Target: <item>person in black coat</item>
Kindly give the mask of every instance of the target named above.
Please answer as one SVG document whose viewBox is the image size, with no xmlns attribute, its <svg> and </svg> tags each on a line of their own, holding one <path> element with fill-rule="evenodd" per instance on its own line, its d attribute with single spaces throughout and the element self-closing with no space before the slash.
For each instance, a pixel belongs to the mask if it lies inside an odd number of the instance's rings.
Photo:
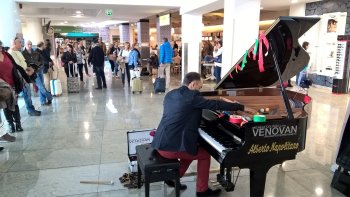
<svg viewBox="0 0 350 197">
<path fill-rule="evenodd" d="M 96 75 L 97 87 L 94 89 L 102 89 L 102 84 L 103 86 L 103 88 L 107 88 L 106 83 L 104 71 L 104 53 L 102 49 L 99 45 L 99 43 L 96 43 L 95 47 L 92 48 L 88 58 L 89 62 L 93 65 L 93 69 Z"/>
<path fill-rule="evenodd" d="M 78 62 L 77 61 L 77 59 L 76 55 L 73 50 L 73 46 L 70 44 L 68 44 L 67 47 L 68 50 L 63 54 L 61 60 L 64 64 L 64 67 L 67 78 L 70 77 L 70 73 L 72 77 L 76 77 L 73 75 L 78 74 L 74 72 L 74 63 Z"/>
<path fill-rule="evenodd" d="M 163 106 L 164 106 L 163 115 L 152 142 L 152 147 L 158 151 L 161 156 L 171 159 L 180 159 L 180 178 L 184 175 L 189 166 L 193 160 L 198 160 L 197 169 L 198 173 L 196 190 L 198 195 L 216 195 L 220 193 L 220 190 L 212 190 L 208 188 L 208 183 L 210 163 L 210 155 L 202 147 L 198 146 L 198 142 L 199 134 L 198 130 L 200 125 L 202 114 L 202 109 L 223 110 L 235 111 L 240 110 L 242 111 L 246 108 L 242 105 L 228 100 L 209 100 L 200 95 L 199 89 L 202 87 L 202 81 L 199 73 L 191 72 L 185 76 L 182 86 L 167 93 L 164 99 Z M 174 186 L 173 180 L 164 182 L 170 186 Z M 180 189 L 186 189 L 186 185 L 181 185 Z"/>
</svg>

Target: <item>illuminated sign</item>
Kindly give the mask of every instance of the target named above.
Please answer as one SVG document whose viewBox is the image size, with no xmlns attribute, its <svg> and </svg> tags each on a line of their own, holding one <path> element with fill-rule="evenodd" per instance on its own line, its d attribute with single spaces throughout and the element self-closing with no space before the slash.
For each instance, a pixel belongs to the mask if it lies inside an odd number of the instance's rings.
<svg viewBox="0 0 350 197">
<path fill-rule="evenodd" d="M 163 26 L 170 25 L 170 14 L 166 14 L 166 15 L 159 16 L 159 26 Z"/>
<path fill-rule="evenodd" d="M 111 9 L 105 9 L 105 15 L 108 16 L 112 16 L 113 14 L 113 10 Z"/>
</svg>

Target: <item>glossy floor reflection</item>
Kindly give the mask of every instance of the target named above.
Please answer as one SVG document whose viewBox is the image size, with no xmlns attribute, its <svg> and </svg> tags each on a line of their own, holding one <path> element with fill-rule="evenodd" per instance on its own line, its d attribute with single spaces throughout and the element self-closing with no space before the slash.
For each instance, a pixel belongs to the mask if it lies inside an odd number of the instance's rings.
<svg viewBox="0 0 350 197">
<path fill-rule="evenodd" d="M 161 116 L 164 94 L 152 94 L 151 77 L 143 77 L 143 94 L 131 94 L 129 88 L 122 88 L 121 79 L 116 79 L 106 70 L 108 89 L 94 90 L 94 85 L 93 77 L 86 79 L 85 83 L 81 85 L 81 92 L 74 94 L 64 94 L 60 97 L 54 98 L 52 106 L 39 107 L 43 115 L 39 117 L 29 117 L 23 107 L 21 109 L 24 132 L 15 134 L 17 141 L 12 143 L 0 143 L 6 149 L 0 153 L 0 196 L 18 197 L 23 196 L 84 196 L 88 197 L 103 196 L 144 196 L 144 189 L 126 189 L 119 182 L 118 178 L 124 173 L 128 171 L 127 143 L 126 132 L 135 129 L 156 128 Z M 332 176 L 330 168 L 335 158 L 339 135 L 345 112 L 345 107 L 349 101 L 349 95 L 332 95 L 329 90 L 312 88 L 309 92 L 313 99 L 311 124 L 307 134 L 307 142 L 305 151 L 299 153 L 296 160 L 286 162 L 282 165 L 272 167 L 268 173 L 265 192 L 265 197 L 296 196 L 344 196 L 330 187 Z M 249 196 L 249 174 L 248 170 L 242 170 L 234 192 L 223 192 L 221 196 Z M 159 182 L 151 185 L 151 196 L 175 196 L 175 191 Z M 182 192 L 181 196 L 191 197 L 195 195 L 195 176 L 187 176 L 182 179 L 188 186 L 187 190 Z M 112 180 L 116 183 L 112 186 L 81 184 L 80 180 Z M 171 89 L 180 86 L 179 76 L 172 76 Z M 196 171 L 196 166 L 194 162 L 187 173 L 192 173 Z M 213 159 L 212 170 L 218 169 L 217 163 Z M 38 106 L 39 98 L 33 97 L 34 103 Z M 205 88 L 210 88 L 213 84 L 205 84 Z M 215 179 L 216 174 L 212 173 L 210 178 Z M 64 82 L 62 70 L 60 76 Z"/>
</svg>

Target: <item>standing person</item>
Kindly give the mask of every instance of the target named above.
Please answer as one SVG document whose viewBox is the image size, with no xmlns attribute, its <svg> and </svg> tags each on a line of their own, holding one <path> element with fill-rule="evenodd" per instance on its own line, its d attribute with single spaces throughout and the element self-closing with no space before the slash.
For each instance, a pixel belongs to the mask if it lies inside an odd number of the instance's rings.
<svg viewBox="0 0 350 197">
<path fill-rule="evenodd" d="M 15 61 L 17 65 L 21 66 L 24 70 L 27 69 L 27 64 L 20 50 L 21 50 L 21 40 L 16 37 L 13 41 L 11 50 L 9 51 L 11 56 Z M 40 116 L 41 114 L 41 112 L 36 110 L 33 105 L 32 103 L 31 94 L 30 85 L 28 82 L 23 89 L 23 96 L 28 113 L 31 116 Z"/>
<path fill-rule="evenodd" d="M 33 75 L 33 69 L 26 68 L 25 70 L 20 66 L 16 64 L 16 62 L 9 53 L 3 51 L 3 46 L 0 40 L 0 79 L 4 80 L 8 84 L 13 88 L 15 96 L 12 104 L 4 109 L 4 114 L 7 121 L 9 125 L 11 133 L 18 131 L 18 132 L 23 131 L 21 124 L 21 119 L 19 107 L 17 102 L 18 94 L 23 91 L 25 84 L 30 82 L 28 75 Z"/>
<path fill-rule="evenodd" d="M 172 42 L 174 43 L 173 46 L 174 51 L 175 49 L 178 50 L 178 43 L 177 45 L 176 41 Z"/>
<path fill-rule="evenodd" d="M 220 40 L 216 42 L 216 44 L 214 48 L 213 54 L 215 67 L 214 73 L 216 80 L 217 85 L 221 80 L 221 71 L 222 63 L 223 45 L 221 40 Z"/>
<path fill-rule="evenodd" d="M 74 63 L 78 62 L 77 61 L 76 55 L 73 50 L 73 46 L 70 44 L 68 44 L 67 47 L 67 51 L 65 52 L 64 53 L 61 59 L 61 60 L 64 64 L 64 67 L 67 78 L 70 77 L 70 72 L 73 76 L 74 70 Z M 73 77 L 75 77 L 74 75 Z"/>
<path fill-rule="evenodd" d="M 129 55 L 128 66 L 129 71 L 130 69 L 130 75 L 133 77 L 139 77 L 140 75 L 140 71 L 139 66 L 140 68 L 139 59 L 139 53 L 137 49 L 135 48 L 135 44 L 131 45 L 133 46 L 131 51 Z"/>
<path fill-rule="evenodd" d="M 115 47 L 114 49 L 114 44 L 110 44 L 108 49 L 107 51 L 109 62 L 111 66 L 111 69 L 113 74 L 115 73 L 114 68 L 115 70 L 115 65 L 116 57 L 114 53 Z"/>
<path fill-rule="evenodd" d="M 151 74 L 149 75 L 152 75 L 156 72 L 151 71 L 154 69 L 158 70 L 159 64 L 159 59 L 157 55 L 156 56 L 155 52 L 152 51 L 151 54 L 150 58 L 148 58 L 148 65 L 150 66 L 149 71 Z"/>
<path fill-rule="evenodd" d="M 103 50 L 104 56 L 108 55 L 107 54 L 106 44 L 103 42 L 102 41 L 102 37 L 99 37 L 98 40 L 99 47 Z"/>
<path fill-rule="evenodd" d="M 90 76 L 88 69 L 88 60 L 87 62 L 88 55 L 85 47 L 83 43 L 83 40 L 82 40 L 80 41 L 79 42 L 79 46 L 83 53 L 83 61 L 85 72 L 85 73 L 89 78 Z"/>
<path fill-rule="evenodd" d="M 50 80 L 54 79 L 53 78 L 53 65 L 54 65 L 53 61 L 50 57 L 51 49 L 51 44 L 49 40 L 47 38 L 45 42 L 46 43 L 40 42 L 39 42 L 37 46 L 39 49 L 39 45 L 42 49 L 41 52 L 41 54 L 44 59 L 44 66 L 43 71 L 45 88 L 48 90 L 50 90 Z M 43 46 L 43 48 L 41 46 L 42 44 Z"/>
<path fill-rule="evenodd" d="M 125 42 L 124 46 L 125 48 L 121 50 L 120 54 L 119 54 L 122 58 L 124 63 L 124 67 L 123 69 L 121 65 L 122 79 L 122 83 L 124 87 L 125 84 L 125 74 L 127 75 L 127 79 L 129 87 L 130 87 L 130 71 L 128 66 L 130 51 L 131 51 L 130 48 L 130 44 L 129 42 Z"/>
<path fill-rule="evenodd" d="M 309 66 L 305 65 L 304 69 L 297 75 L 297 84 L 301 89 L 301 85 L 303 84 L 301 84 L 306 77 L 307 73 L 307 67 Z M 307 51 L 307 50 L 309 47 L 309 42 L 305 42 L 307 41 L 303 42 L 302 46 L 305 51 Z"/>
<path fill-rule="evenodd" d="M 117 59 L 119 52 L 120 54 L 120 49 L 118 45 L 118 42 L 115 42 L 114 47 L 114 51 L 113 53 Z M 115 63 L 115 67 L 114 71 L 116 79 L 117 78 L 119 78 L 118 74 L 119 66 L 118 61 L 114 61 Z"/>
<path fill-rule="evenodd" d="M 104 57 L 105 57 L 102 49 L 99 45 L 99 43 L 96 43 L 95 47 L 93 47 L 90 54 L 89 55 L 89 63 L 90 61 L 93 65 L 93 69 L 96 75 L 97 87 L 94 89 L 102 89 L 102 84 L 103 86 L 103 88 L 107 88 L 106 83 L 104 71 Z"/>
<path fill-rule="evenodd" d="M 37 52 L 32 49 L 32 43 L 29 39 L 26 43 L 26 47 L 22 53 L 28 65 L 34 65 L 36 66 L 35 71 L 36 77 L 34 78 L 35 82 L 36 86 L 37 84 L 40 99 L 41 105 L 50 105 L 52 102 L 52 96 L 50 92 L 48 92 L 44 85 L 43 70 L 44 60 L 41 54 Z"/>
<path fill-rule="evenodd" d="M 239 110 L 243 111 L 245 107 L 242 105 L 225 99 L 225 101 L 215 100 L 209 100 L 200 95 L 199 91 L 202 87 L 202 83 L 200 74 L 194 72 L 190 72 L 185 75 L 182 86 L 167 93 L 165 96 L 163 104 L 164 108 L 162 117 L 152 142 L 152 147 L 156 149 L 161 156 L 170 159 L 180 159 L 180 177 L 183 176 L 193 160 L 198 160 L 197 167 L 198 174 L 196 188 L 197 196 L 208 196 L 217 195 L 220 193 L 220 189 L 212 190 L 208 188 L 208 184 L 210 164 L 210 156 L 207 151 L 197 144 L 199 136 L 198 130 L 201 120 L 202 109 L 221 110 L 226 110 L 235 111 Z M 166 184 L 173 187 L 175 185 L 173 181 L 165 181 Z M 186 189 L 188 186 L 180 184 L 180 189 Z"/>
<path fill-rule="evenodd" d="M 160 64 L 158 72 L 160 78 L 164 78 L 164 73 L 166 78 L 166 89 L 169 89 L 170 83 L 170 66 L 172 62 L 173 54 L 173 50 L 169 42 L 168 43 L 168 38 L 164 37 L 163 39 L 163 43 L 160 47 L 160 58 L 159 62 Z M 164 72 L 165 70 L 165 73 Z"/>
<path fill-rule="evenodd" d="M 84 61 L 83 63 L 84 59 L 84 53 L 83 51 L 77 42 L 75 43 L 74 44 L 74 51 L 76 55 L 78 70 L 81 83 L 82 81 L 83 83 L 83 71 Z"/>
</svg>

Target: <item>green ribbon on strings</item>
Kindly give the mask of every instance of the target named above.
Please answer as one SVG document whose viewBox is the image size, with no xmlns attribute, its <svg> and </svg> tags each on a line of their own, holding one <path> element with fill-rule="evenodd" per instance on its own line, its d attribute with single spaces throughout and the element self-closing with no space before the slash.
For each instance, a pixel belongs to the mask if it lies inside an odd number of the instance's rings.
<svg viewBox="0 0 350 197">
<path fill-rule="evenodd" d="M 242 60 L 241 70 L 243 70 L 245 66 L 245 65 L 247 62 L 248 50 L 246 50 L 243 61 Z"/>
</svg>

